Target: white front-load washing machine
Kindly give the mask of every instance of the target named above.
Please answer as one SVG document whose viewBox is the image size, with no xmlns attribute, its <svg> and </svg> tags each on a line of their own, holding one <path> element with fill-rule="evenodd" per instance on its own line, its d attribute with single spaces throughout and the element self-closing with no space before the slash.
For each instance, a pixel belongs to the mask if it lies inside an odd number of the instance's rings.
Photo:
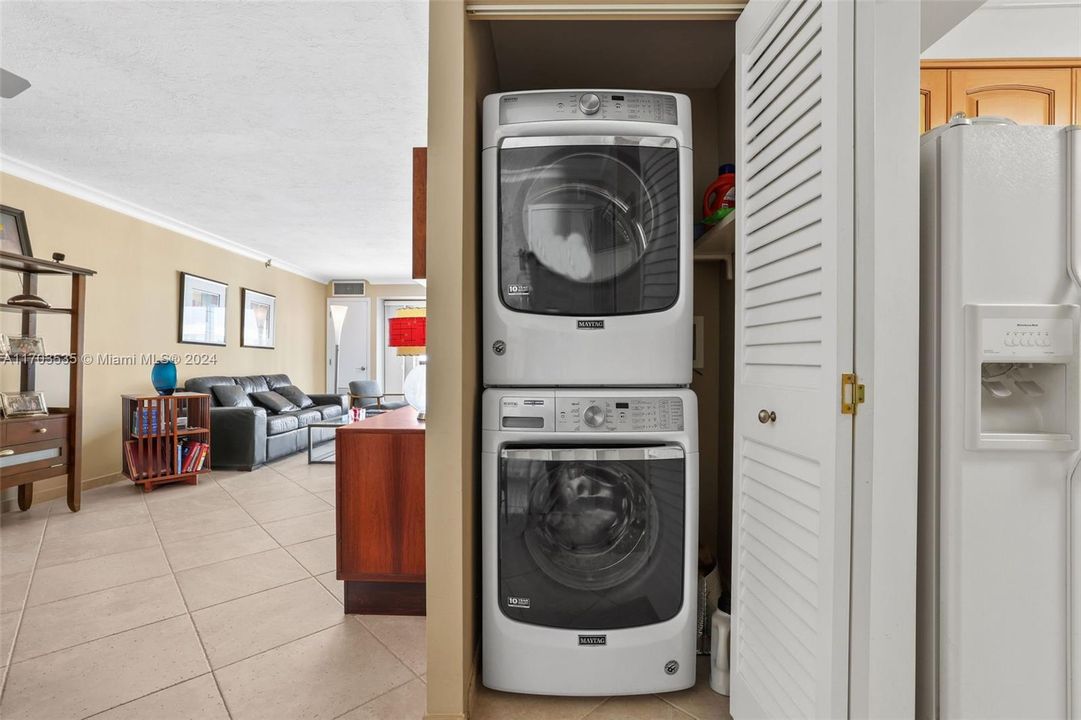
<svg viewBox="0 0 1081 720">
<path fill-rule="evenodd" d="M 658 92 L 565 90 L 504 93 L 485 97 L 483 109 L 483 281 L 483 381 L 486 386 L 688 386 L 692 373 L 693 224 L 691 106 L 685 95 Z"/>
<path fill-rule="evenodd" d="M 687 389 L 498 389 L 485 390 L 482 397 L 482 539 L 483 685 L 510 692 L 564 695 L 615 695 L 676 691 L 695 683 L 698 480 L 697 407 L 695 395 Z"/>
</svg>

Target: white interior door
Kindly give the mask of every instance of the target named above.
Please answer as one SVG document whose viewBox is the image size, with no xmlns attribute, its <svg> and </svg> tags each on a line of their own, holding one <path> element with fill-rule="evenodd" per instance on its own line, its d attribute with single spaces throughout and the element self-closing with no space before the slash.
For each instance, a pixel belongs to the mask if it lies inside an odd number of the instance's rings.
<svg viewBox="0 0 1081 720">
<path fill-rule="evenodd" d="M 733 559 L 734 572 L 731 711 L 734 718 L 840 718 L 847 717 L 853 418 L 840 414 L 841 374 L 853 368 L 853 298 L 853 109 L 854 33 L 852 1 L 750 0 L 737 23 L 736 86 L 738 169 L 737 237 Z"/>
<path fill-rule="evenodd" d="M 381 329 L 379 340 L 381 344 L 382 360 L 379 371 L 379 378 L 384 394 L 389 395 L 402 395 L 404 379 L 420 360 L 417 356 L 398 356 L 396 348 L 388 347 L 389 337 L 389 329 L 388 322 L 398 310 L 408 307 L 425 307 L 425 300 L 420 299 L 383 300 L 382 311 L 380 315 Z"/>
<path fill-rule="evenodd" d="M 347 393 L 349 381 L 369 379 L 370 353 L 370 309 L 369 300 L 365 298 L 329 298 L 327 305 L 327 384 L 328 392 Z M 344 306 L 348 308 L 343 326 L 339 356 L 340 371 L 336 373 L 335 361 L 336 353 L 335 343 L 336 339 L 330 309 L 334 305 Z"/>
</svg>

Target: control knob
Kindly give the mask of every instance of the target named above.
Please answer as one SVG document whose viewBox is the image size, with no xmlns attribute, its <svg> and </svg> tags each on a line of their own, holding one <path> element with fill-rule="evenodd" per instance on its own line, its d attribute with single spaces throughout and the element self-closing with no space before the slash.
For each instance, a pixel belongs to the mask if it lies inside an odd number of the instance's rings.
<svg viewBox="0 0 1081 720">
<path fill-rule="evenodd" d="M 585 410 L 584 415 L 584 422 L 591 427 L 599 427 L 605 422 L 605 413 L 603 409 L 596 405 L 592 405 Z"/>
<path fill-rule="evenodd" d="M 587 93 L 582 95 L 579 102 L 579 106 L 582 112 L 587 115 L 591 115 L 596 114 L 599 110 L 601 105 L 601 101 L 598 95 L 594 93 Z"/>
</svg>

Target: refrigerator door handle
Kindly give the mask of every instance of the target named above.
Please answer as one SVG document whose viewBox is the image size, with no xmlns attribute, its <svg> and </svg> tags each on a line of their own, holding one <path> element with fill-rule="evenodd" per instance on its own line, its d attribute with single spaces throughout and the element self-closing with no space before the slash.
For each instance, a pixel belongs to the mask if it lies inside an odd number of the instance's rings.
<svg viewBox="0 0 1081 720">
<path fill-rule="evenodd" d="M 1070 277 L 1081 288 L 1081 126 L 1073 125 L 1065 129 L 1067 152 L 1067 215 L 1066 219 L 1067 233 L 1067 266 Z"/>
</svg>

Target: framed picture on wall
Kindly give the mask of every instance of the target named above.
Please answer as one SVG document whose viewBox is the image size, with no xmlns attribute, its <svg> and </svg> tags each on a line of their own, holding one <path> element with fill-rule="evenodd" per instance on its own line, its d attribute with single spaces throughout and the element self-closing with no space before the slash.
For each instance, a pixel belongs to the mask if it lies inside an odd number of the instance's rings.
<svg viewBox="0 0 1081 720">
<path fill-rule="evenodd" d="M 6 206 L 0 204 L 0 236 L 2 236 L 2 245 L 0 249 L 7 252 L 33 256 L 24 211 Z"/>
<path fill-rule="evenodd" d="M 241 287 L 242 296 L 241 345 L 247 347 L 266 348 L 270 349 L 274 348 L 275 332 L 276 298 L 272 295 Z"/>
<path fill-rule="evenodd" d="M 178 327 L 178 341 L 182 343 L 202 344 L 224 346 L 226 341 L 227 284 L 181 271 L 180 276 L 180 289 Z"/>
</svg>

